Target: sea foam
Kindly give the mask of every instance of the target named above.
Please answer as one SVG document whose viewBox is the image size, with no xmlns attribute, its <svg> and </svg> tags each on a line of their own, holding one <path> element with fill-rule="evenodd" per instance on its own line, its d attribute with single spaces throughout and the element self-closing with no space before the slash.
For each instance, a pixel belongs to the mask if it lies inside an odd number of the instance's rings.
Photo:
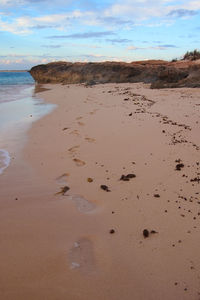
<svg viewBox="0 0 200 300">
<path fill-rule="evenodd" d="M 8 151 L 4 150 L 5 149 L 0 149 L 0 174 L 2 174 L 5 169 L 9 166 L 10 162 L 11 159 L 9 154 Z"/>
</svg>

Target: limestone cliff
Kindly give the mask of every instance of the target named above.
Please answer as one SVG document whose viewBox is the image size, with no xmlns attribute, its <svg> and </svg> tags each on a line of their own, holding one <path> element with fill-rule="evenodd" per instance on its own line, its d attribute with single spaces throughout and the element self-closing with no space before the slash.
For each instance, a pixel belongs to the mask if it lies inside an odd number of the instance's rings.
<svg viewBox="0 0 200 300">
<path fill-rule="evenodd" d="M 191 87 L 200 87 L 200 64 L 196 62 L 188 62 L 182 61 L 171 63 L 164 61 L 155 61 L 151 60 L 149 61 L 143 61 L 130 63 L 118 62 L 87 63 L 55 62 L 36 66 L 31 69 L 30 73 L 37 83 L 61 83 L 65 84 L 78 83 L 85 83 L 89 84 L 96 83 L 109 83 L 140 82 L 151 83 L 151 88 L 158 88 L 186 86 Z"/>
</svg>

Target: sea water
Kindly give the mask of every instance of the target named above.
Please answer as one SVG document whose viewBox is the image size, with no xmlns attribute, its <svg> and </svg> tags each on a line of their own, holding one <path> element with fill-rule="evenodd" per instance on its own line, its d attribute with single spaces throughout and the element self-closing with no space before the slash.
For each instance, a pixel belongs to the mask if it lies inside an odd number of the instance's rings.
<svg viewBox="0 0 200 300">
<path fill-rule="evenodd" d="M 8 71 L 4 72 L 0 71 L 0 176 L 4 173 L 9 166 L 11 162 L 11 158 L 16 150 L 22 147 L 27 130 L 29 129 L 32 123 L 43 116 L 51 111 L 55 106 L 51 104 L 45 104 L 40 98 L 35 95 L 34 91 L 35 87 L 35 83 L 31 75 L 27 72 L 10 72 Z"/>
</svg>

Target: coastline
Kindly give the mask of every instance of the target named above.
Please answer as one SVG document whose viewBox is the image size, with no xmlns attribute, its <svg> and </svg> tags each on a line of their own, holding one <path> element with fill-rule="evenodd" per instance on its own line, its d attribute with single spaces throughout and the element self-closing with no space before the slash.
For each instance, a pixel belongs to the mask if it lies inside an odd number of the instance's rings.
<svg viewBox="0 0 200 300">
<path fill-rule="evenodd" d="M 57 104 L 55 110 L 33 124 L 29 132 L 29 139 L 22 156 L 22 171 L 16 179 L 19 165 L 13 166 L 12 175 L 12 187 L 1 192 L 5 198 L 1 205 L 4 212 L 1 222 L 4 232 L 2 257 L 3 257 L 1 280 L 3 286 L 2 295 L 3 299 L 67 299 L 71 300 L 110 299 L 116 300 L 121 299 L 197 299 L 199 291 L 199 273 L 198 268 L 200 261 L 198 254 L 199 203 L 198 182 L 190 181 L 198 176 L 199 168 L 199 118 L 200 104 L 198 96 L 200 90 L 185 88 L 179 89 L 151 90 L 147 84 L 134 83 L 96 85 L 88 88 L 83 85 L 44 85 L 41 89 L 48 89 L 38 95 L 48 103 Z M 120 180 L 121 175 L 136 174 L 136 177 L 127 182 Z M 142 237 L 144 229 L 157 232 L 146 238 Z M 67 186 L 71 189 L 64 195 L 58 194 L 63 186 Z M 180 171 L 176 170 L 177 161 L 185 166 Z M 100 189 L 100 185 L 107 185 L 111 192 Z M 23 186 L 20 185 L 20 179 L 24 178 Z M 6 173 L 3 180 L 8 180 Z M 13 244 L 16 250 L 13 255 Z M 114 228 L 114 234 L 109 233 Z M 88 178 L 94 180 L 89 183 Z"/>
</svg>

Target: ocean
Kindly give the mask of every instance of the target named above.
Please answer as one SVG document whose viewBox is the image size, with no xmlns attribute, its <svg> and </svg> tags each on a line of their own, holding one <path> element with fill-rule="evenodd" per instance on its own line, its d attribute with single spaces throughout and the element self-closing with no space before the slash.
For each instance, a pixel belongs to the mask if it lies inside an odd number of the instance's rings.
<svg viewBox="0 0 200 300">
<path fill-rule="evenodd" d="M 46 104 L 34 93 L 35 83 L 31 75 L 27 72 L 8 72 L 10 71 L 2 72 L 0 70 L 0 177 L 5 172 L 12 162 L 12 159 L 20 149 L 22 149 L 26 141 L 26 135 L 28 130 L 31 126 L 31 124 L 46 114 L 52 111 L 55 106 L 51 104 Z"/>
</svg>

